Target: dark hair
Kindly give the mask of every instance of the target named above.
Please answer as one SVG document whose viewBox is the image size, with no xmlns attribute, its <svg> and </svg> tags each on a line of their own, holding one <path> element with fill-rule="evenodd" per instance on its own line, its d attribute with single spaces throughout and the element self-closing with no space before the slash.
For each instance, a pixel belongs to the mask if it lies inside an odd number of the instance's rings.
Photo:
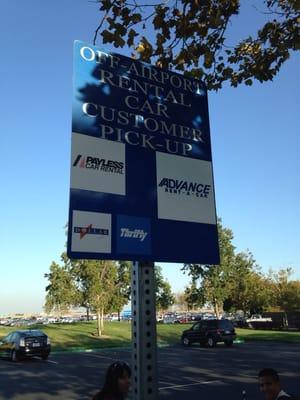
<svg viewBox="0 0 300 400">
<path fill-rule="evenodd" d="M 102 390 L 96 394 L 93 398 L 93 400 L 104 400 L 107 398 L 115 400 L 124 400 L 124 395 L 119 392 L 118 380 L 123 377 L 125 372 L 130 378 L 131 374 L 131 370 L 129 366 L 126 362 L 120 361 L 116 361 L 108 367 L 106 374 L 104 385 Z"/>
<path fill-rule="evenodd" d="M 266 377 L 271 377 L 275 382 L 279 382 L 279 376 L 277 372 L 277 371 L 272 368 L 265 368 L 261 370 L 260 369 L 258 376 L 259 378 Z"/>
</svg>

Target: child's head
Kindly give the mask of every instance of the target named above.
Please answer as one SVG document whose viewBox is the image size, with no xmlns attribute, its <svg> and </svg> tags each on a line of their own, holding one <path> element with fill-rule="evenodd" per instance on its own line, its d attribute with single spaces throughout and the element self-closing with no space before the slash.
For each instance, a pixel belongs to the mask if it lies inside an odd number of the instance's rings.
<svg viewBox="0 0 300 400">
<path fill-rule="evenodd" d="M 278 373 L 273 369 L 271 368 L 265 368 L 260 371 L 258 375 L 259 383 L 261 392 L 263 392 L 265 396 L 266 400 L 273 400 L 277 398 L 277 396 L 281 389 L 281 385 Z"/>
<path fill-rule="evenodd" d="M 130 386 L 131 369 L 127 363 L 121 361 L 117 361 L 110 365 L 107 371 L 106 376 L 105 382 L 103 390 L 106 393 L 115 394 L 125 398 L 129 390 Z"/>
</svg>

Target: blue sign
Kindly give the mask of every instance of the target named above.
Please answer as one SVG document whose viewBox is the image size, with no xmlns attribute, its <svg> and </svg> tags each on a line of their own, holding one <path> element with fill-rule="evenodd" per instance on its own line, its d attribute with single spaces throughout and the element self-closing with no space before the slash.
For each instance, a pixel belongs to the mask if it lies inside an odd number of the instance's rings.
<svg viewBox="0 0 300 400">
<path fill-rule="evenodd" d="M 118 254 L 138 254 L 151 257 L 151 222 L 150 218 L 144 218 L 132 216 L 117 215 L 117 250 Z"/>
<path fill-rule="evenodd" d="M 219 264 L 219 256 L 208 110 L 206 86 L 201 82 L 115 53 L 109 53 L 77 40 L 74 45 L 74 82 L 72 124 L 71 180 L 68 243 L 68 256 L 74 258 L 138 260 L 211 264 Z"/>
</svg>

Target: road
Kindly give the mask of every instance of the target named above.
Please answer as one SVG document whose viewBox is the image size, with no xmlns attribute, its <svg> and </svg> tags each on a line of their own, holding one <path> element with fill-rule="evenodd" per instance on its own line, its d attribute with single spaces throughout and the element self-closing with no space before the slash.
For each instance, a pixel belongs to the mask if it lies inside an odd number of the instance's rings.
<svg viewBox="0 0 300 400">
<path fill-rule="evenodd" d="M 259 393 L 256 378 L 258 370 L 264 367 L 273 367 L 280 372 L 286 389 L 300 395 L 300 344 L 286 344 L 248 343 L 238 344 L 231 348 L 226 348 L 220 345 L 212 349 L 205 348 L 195 345 L 189 348 L 178 346 L 163 348 L 158 350 L 159 384 L 159 400 L 180 400 L 187 398 L 216 400 L 225 399 L 242 399 L 241 393 L 244 388 L 247 392 L 247 400 L 263 399 Z M 35 359 L 14 363 L 5 359 L 0 359 L 0 400 L 56 400 L 60 399 L 69 400 L 88 400 L 101 384 L 107 367 L 113 360 L 120 359 L 130 362 L 130 350 L 116 351 L 111 350 L 99 352 L 68 353 L 52 354 L 48 361 L 43 361 Z"/>
</svg>

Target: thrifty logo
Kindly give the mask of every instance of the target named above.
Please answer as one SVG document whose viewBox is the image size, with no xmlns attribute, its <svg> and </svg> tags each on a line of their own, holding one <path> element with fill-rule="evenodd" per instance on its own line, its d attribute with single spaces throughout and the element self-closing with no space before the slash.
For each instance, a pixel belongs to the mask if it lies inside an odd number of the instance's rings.
<svg viewBox="0 0 300 400">
<path fill-rule="evenodd" d="M 137 229 L 131 230 L 127 228 L 121 228 L 121 237 L 139 239 L 142 243 L 148 234 L 147 232 L 141 229 Z"/>
<path fill-rule="evenodd" d="M 163 178 L 159 184 L 159 187 L 165 188 L 165 192 L 181 195 L 179 194 L 192 195 L 198 197 L 203 197 L 207 198 L 209 196 L 211 185 L 194 182 L 189 182 L 185 180 L 180 180 L 168 178 Z"/>
<path fill-rule="evenodd" d="M 109 231 L 108 229 L 94 228 L 93 228 L 92 224 L 91 224 L 86 227 L 74 227 L 74 233 L 79 233 L 80 235 L 80 239 L 82 239 L 85 235 L 89 234 L 96 235 L 109 235 Z"/>
<path fill-rule="evenodd" d="M 115 161 L 97 157 L 89 156 L 84 156 L 80 154 L 78 154 L 75 159 L 74 164 L 73 162 L 73 167 L 77 167 L 96 170 L 112 173 L 116 173 L 123 174 L 124 164 L 123 162 Z"/>
</svg>

